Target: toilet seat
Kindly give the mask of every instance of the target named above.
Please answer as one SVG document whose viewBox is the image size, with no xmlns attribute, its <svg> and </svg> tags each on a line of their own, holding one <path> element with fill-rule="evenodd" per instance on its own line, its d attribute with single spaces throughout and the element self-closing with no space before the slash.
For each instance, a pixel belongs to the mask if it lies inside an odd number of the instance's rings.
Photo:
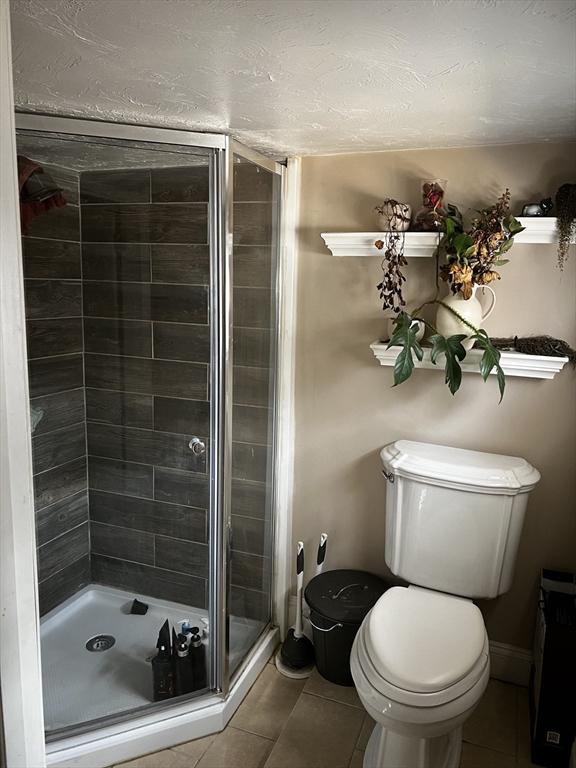
<svg viewBox="0 0 576 768">
<path fill-rule="evenodd" d="M 366 618 L 358 635 L 358 659 L 372 687 L 386 697 L 403 704 L 420 707 L 438 706 L 458 698 L 471 689 L 483 675 L 489 662 L 488 640 L 481 613 L 471 601 L 417 587 L 393 587 L 383 595 Z"/>
</svg>

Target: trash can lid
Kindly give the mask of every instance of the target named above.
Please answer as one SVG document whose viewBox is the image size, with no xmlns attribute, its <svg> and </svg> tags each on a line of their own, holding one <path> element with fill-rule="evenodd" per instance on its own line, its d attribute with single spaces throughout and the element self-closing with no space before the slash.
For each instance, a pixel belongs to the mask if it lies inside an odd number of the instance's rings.
<svg viewBox="0 0 576 768">
<path fill-rule="evenodd" d="M 380 578 L 367 572 L 355 570 L 334 570 L 324 572 L 314 577 L 308 584 L 305 590 L 305 598 L 311 609 L 328 619 L 346 623 L 353 623 L 360 624 L 370 610 L 387 588 L 386 582 Z"/>
</svg>

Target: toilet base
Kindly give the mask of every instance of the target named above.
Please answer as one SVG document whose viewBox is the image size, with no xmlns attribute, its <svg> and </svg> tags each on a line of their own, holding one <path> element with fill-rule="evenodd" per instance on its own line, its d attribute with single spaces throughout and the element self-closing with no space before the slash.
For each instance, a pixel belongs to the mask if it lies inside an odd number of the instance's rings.
<svg viewBox="0 0 576 768">
<path fill-rule="evenodd" d="M 458 768 L 460 762 L 462 743 L 462 730 L 460 726 L 446 735 L 432 738 L 425 738 L 409 737 L 393 732 L 378 723 L 373 730 L 366 748 L 363 764 L 363 768 Z"/>
</svg>

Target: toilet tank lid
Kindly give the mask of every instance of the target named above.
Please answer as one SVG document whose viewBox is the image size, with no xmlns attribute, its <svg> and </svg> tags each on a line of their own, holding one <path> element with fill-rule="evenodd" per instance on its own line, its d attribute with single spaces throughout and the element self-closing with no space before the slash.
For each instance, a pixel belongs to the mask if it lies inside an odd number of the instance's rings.
<svg viewBox="0 0 576 768">
<path fill-rule="evenodd" d="M 384 467 L 397 475 L 418 479 L 424 479 L 458 487 L 469 486 L 485 491 L 498 490 L 509 493 L 513 493 L 530 490 L 537 484 L 540 478 L 539 472 L 523 458 L 450 447 L 434 444 L 404 440 L 399 440 L 385 446 L 380 453 Z"/>
</svg>

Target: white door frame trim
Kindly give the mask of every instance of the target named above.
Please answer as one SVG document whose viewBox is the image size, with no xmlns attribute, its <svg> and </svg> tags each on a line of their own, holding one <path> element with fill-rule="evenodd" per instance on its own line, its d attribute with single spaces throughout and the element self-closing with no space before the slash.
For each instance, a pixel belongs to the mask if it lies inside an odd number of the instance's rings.
<svg viewBox="0 0 576 768">
<path fill-rule="evenodd" d="M 12 78 L 9 3 L 0 4 L 0 163 L 2 170 L 0 181 L 0 560 L 1 566 L 0 591 L 0 678 L 7 768 L 42 768 L 46 765 L 40 655 L 36 548 L 29 410 L 24 298 Z"/>
<path fill-rule="evenodd" d="M 283 640 L 288 627 L 288 603 L 291 585 L 293 561 L 292 554 L 292 513 L 294 470 L 294 442 L 295 438 L 294 401 L 297 262 L 296 232 L 298 220 L 301 171 L 301 158 L 289 158 L 283 178 L 281 247 L 278 280 L 279 322 L 277 360 L 277 417 L 275 452 L 276 456 L 275 513 L 275 544 L 274 617 Z"/>
</svg>

